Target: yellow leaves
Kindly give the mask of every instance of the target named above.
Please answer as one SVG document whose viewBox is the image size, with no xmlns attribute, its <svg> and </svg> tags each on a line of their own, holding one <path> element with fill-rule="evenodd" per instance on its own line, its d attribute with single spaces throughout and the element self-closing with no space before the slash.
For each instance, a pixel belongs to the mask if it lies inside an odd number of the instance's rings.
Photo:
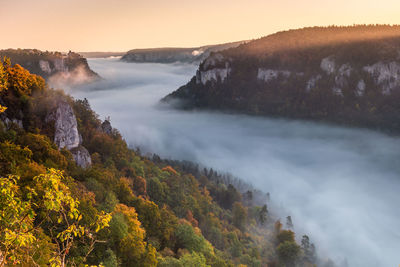
<svg viewBox="0 0 400 267">
<path fill-rule="evenodd" d="M 3 113 L 7 108 L 8 107 L 2 106 L 0 104 L 0 113 Z"/>
<path fill-rule="evenodd" d="M 95 223 L 94 222 L 95 227 L 95 231 L 96 233 L 102 229 L 109 226 L 109 222 L 111 221 L 112 217 L 113 216 L 109 213 L 105 213 L 103 210 L 98 216 L 97 214 L 97 219 Z"/>
<path fill-rule="evenodd" d="M 61 241 L 63 242 L 73 238 L 74 237 L 80 237 L 84 235 L 85 233 L 85 228 L 76 224 L 73 224 L 68 227 L 68 228 L 61 232 L 57 234 L 57 238 Z"/>
<path fill-rule="evenodd" d="M 0 205 L 0 251 L 7 251 L 12 252 L 3 255 L 4 258 L 18 264 L 20 254 L 19 250 L 28 247 L 36 240 L 34 236 L 30 231 L 33 227 L 33 221 L 35 214 L 31 206 L 31 201 L 28 197 L 26 201 L 22 196 L 21 191 L 17 183 L 20 178 L 17 176 L 10 176 L 7 178 L 0 178 L 0 186 L 1 190 Z"/>
<path fill-rule="evenodd" d="M 93 238 L 92 232 L 97 232 L 108 226 L 111 219 L 111 215 L 103 212 L 99 213 L 95 222 L 93 225 L 81 225 L 82 215 L 78 208 L 80 203 L 77 199 L 73 198 L 69 188 L 64 182 L 63 172 L 54 169 L 50 169 L 45 173 L 34 177 L 34 188 L 25 187 L 26 196 L 23 196 L 18 184 L 19 176 L 10 176 L 7 178 L 0 178 L 0 234 L 0 251 L 9 251 L 9 255 L 4 255 L 8 259 L 12 259 L 13 262 L 17 262 L 25 256 L 23 251 L 18 252 L 18 248 L 27 248 L 33 244 L 36 240 L 34 233 L 35 226 L 33 224 L 36 215 L 31 206 L 35 206 L 43 212 L 47 214 L 45 219 L 49 225 L 54 225 L 53 219 L 56 219 L 56 228 L 58 232 L 54 233 L 54 238 L 64 243 L 71 243 L 76 238 L 81 238 L 85 236 Z M 59 257 L 54 257 L 50 263 L 51 266 L 60 266 L 61 262 Z"/>
<path fill-rule="evenodd" d="M 39 90 L 43 90 L 45 87 L 45 82 L 43 78 L 39 76 L 29 73 L 29 71 L 17 64 L 12 67 L 6 67 L 7 77 L 7 81 L 9 89 L 12 89 L 18 96 L 27 95 L 31 95 L 32 91 Z"/>
<path fill-rule="evenodd" d="M 150 262 L 155 262 L 155 254 L 153 255 L 151 250 L 148 249 L 152 248 L 144 241 L 145 235 L 145 231 L 142 227 L 135 209 L 122 204 L 118 204 L 114 211 L 114 216 L 122 215 L 124 222 L 128 225 L 127 234 L 120 240 L 119 247 L 120 251 L 123 256 L 123 261 L 130 262 L 130 263 L 135 262 L 139 266 L 154 266 L 154 264 L 147 265 L 143 264 L 143 260 L 148 258 Z"/>
<path fill-rule="evenodd" d="M 50 259 L 50 266 L 53 267 L 57 267 L 61 266 L 61 261 L 59 257 L 54 257 Z"/>
<path fill-rule="evenodd" d="M 60 212 L 61 211 L 67 214 L 70 219 L 76 219 L 79 217 L 79 213 L 77 207 L 79 205 L 79 201 L 71 196 L 71 192 L 67 185 L 63 183 L 64 178 L 62 172 L 54 169 L 49 169 L 46 174 L 42 174 L 34 178 L 37 184 L 38 190 L 43 196 L 43 200 L 45 208 L 50 211 Z"/>
<path fill-rule="evenodd" d="M 0 61 L 0 92 L 4 90 L 7 90 L 8 86 L 8 82 L 6 74 L 4 65 Z M 6 60 L 4 57 L 4 62 L 6 62 Z M 3 109 L 2 113 L 4 111 Z"/>
</svg>

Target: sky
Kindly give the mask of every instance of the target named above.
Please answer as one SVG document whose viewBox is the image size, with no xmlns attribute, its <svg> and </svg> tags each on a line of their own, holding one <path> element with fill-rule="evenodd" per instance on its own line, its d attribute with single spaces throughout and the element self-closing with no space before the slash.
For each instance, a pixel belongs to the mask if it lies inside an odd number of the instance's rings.
<svg viewBox="0 0 400 267">
<path fill-rule="evenodd" d="M 278 31 L 311 26 L 366 24 L 400 24 L 400 1 L 394 0 L 230 0 L 74 0 L 0 0 L 1 49 L 10 48 L 34 48 L 53 51 L 125 51 L 135 48 L 166 47 L 191 47 L 259 38 Z"/>
</svg>

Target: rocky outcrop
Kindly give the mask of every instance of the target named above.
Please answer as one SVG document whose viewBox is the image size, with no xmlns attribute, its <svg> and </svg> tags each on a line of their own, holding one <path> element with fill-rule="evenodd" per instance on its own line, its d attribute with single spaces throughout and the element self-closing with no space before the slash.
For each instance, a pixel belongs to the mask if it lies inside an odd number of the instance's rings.
<svg viewBox="0 0 400 267">
<path fill-rule="evenodd" d="M 214 83 L 219 81 L 223 83 L 228 76 L 231 71 L 229 67 L 228 62 L 225 68 L 216 68 L 205 71 L 198 71 L 196 74 L 196 82 L 204 85 L 208 82 L 214 82 Z"/>
<path fill-rule="evenodd" d="M 50 65 L 49 61 L 44 60 L 40 60 L 39 63 L 40 69 L 44 72 L 48 74 L 51 74 L 52 70 L 50 66 Z"/>
<path fill-rule="evenodd" d="M 231 72 L 230 64 L 229 59 L 224 58 L 223 54 L 216 53 L 209 57 L 200 65 L 199 69 L 196 73 L 196 83 L 199 84 L 206 85 L 208 82 L 215 83 L 219 82 L 223 83 Z"/>
<path fill-rule="evenodd" d="M 8 129 L 12 124 L 19 126 L 17 127 L 22 128 L 23 128 L 23 124 L 22 120 L 20 120 L 13 118 L 14 119 L 10 119 L 6 117 L 5 117 L 3 121 L 4 121 L 4 122 Z"/>
<path fill-rule="evenodd" d="M 393 90 L 400 89 L 400 63 L 395 61 L 390 62 L 378 62 L 372 65 L 364 67 L 364 70 L 372 75 L 377 85 L 381 87 L 382 91 L 382 94 L 386 95 L 390 95 Z"/>
<path fill-rule="evenodd" d="M 308 93 L 313 89 L 315 88 L 318 81 L 322 79 L 322 75 L 318 74 L 316 76 L 312 76 L 307 82 L 306 87 L 306 92 Z"/>
<path fill-rule="evenodd" d="M 279 70 L 267 69 L 259 68 L 257 74 L 257 79 L 266 82 L 270 81 L 279 77 L 280 76 L 284 77 L 285 78 L 289 77 L 291 73 L 290 71 L 283 70 Z"/>
<path fill-rule="evenodd" d="M 323 58 L 320 65 L 321 69 L 327 73 L 329 75 L 335 72 L 336 66 L 335 61 L 333 56 L 328 56 L 330 57 Z"/>
<path fill-rule="evenodd" d="M 357 87 L 355 92 L 356 96 L 361 97 L 365 94 L 366 84 L 364 80 L 360 80 L 357 84 Z"/>
<path fill-rule="evenodd" d="M 46 123 L 54 123 L 54 142 L 60 149 L 63 148 L 70 150 L 78 166 L 85 168 L 89 167 L 91 164 L 91 160 L 89 152 L 81 145 L 82 139 L 78 131 L 78 127 L 76 117 L 72 108 L 68 102 L 64 100 L 58 100 L 55 109 L 49 113 L 45 119 Z"/>
<path fill-rule="evenodd" d="M 201 67 L 202 67 L 203 70 L 205 70 L 216 67 L 216 65 L 223 65 L 225 64 L 225 60 L 224 56 L 220 53 L 214 53 L 213 55 L 204 60 L 204 61 Z"/>
<path fill-rule="evenodd" d="M 53 86 L 58 86 L 62 87 L 63 84 L 67 85 L 74 84 L 72 85 L 87 83 L 100 79 L 99 75 L 91 70 L 86 59 L 77 53 L 71 52 L 65 54 L 58 52 L 45 52 L 34 49 L 8 49 L 6 50 L 0 50 L 0 58 L 7 57 L 11 59 L 12 64 L 18 64 L 30 71 L 31 73 L 39 75 L 46 79 Z"/>
<path fill-rule="evenodd" d="M 78 146 L 78 147 L 71 149 L 71 152 L 76 163 L 76 164 L 82 168 L 87 168 L 91 166 L 91 159 L 90 155 L 88 151 L 85 147 L 81 146 Z"/>
<path fill-rule="evenodd" d="M 343 64 L 336 72 L 334 69 L 331 73 L 330 71 L 329 74 L 335 74 L 335 83 L 332 89 L 333 94 L 344 97 L 343 96 L 343 88 L 348 87 L 349 85 L 349 79 L 352 71 L 352 67 L 348 64 Z M 334 66 L 336 62 L 332 60 L 328 65 L 330 64 Z"/>
<path fill-rule="evenodd" d="M 203 108 L 216 109 L 250 114 L 330 121 L 370 127 L 393 129 L 400 132 L 400 126 L 397 119 L 400 114 L 400 26 L 371 26 L 337 27 L 316 27 L 282 32 L 249 42 L 238 47 L 212 54 L 200 64 L 197 74 L 189 82 L 167 96 L 162 100 L 182 109 Z"/>
<path fill-rule="evenodd" d="M 107 134 L 108 135 L 112 135 L 113 128 L 112 127 L 109 119 L 105 119 L 105 120 L 101 125 L 101 131 Z"/>
<path fill-rule="evenodd" d="M 59 148 L 65 148 L 69 150 L 78 147 L 80 144 L 80 139 L 77 127 L 77 123 L 76 118 L 72 109 L 70 105 L 65 101 L 59 101 L 56 109 L 47 116 L 46 122 L 54 121 L 54 126 L 55 130 L 54 137 L 54 141 Z"/>
</svg>

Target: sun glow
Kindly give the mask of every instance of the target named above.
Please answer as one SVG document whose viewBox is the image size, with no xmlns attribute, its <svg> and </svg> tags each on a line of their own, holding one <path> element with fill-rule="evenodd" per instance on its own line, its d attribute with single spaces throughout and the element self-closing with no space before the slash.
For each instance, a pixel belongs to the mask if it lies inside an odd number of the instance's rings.
<svg viewBox="0 0 400 267">
<path fill-rule="evenodd" d="M 0 0 L 0 22 L 2 26 L 2 37 L 1 48 L 36 48 L 44 50 L 77 51 L 125 51 L 133 48 L 164 47 L 168 46 L 183 47 L 197 46 L 258 38 L 278 31 L 309 26 L 368 24 L 372 23 L 387 24 L 400 24 L 397 10 L 400 10 L 400 2 L 393 0 L 374 1 L 370 0 L 340 0 L 336 1 L 306 0 L 299 1 L 287 0 L 280 1 L 250 0 L 245 3 L 237 0 L 195 1 L 172 0 L 168 1 L 156 0 L 149 1 L 107 0 L 55 0 L 18 0 Z"/>
</svg>

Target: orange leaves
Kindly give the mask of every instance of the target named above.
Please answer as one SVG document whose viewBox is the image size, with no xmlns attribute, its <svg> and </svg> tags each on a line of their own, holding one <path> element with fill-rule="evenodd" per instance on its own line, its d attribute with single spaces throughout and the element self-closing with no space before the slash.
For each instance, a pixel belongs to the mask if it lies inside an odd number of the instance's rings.
<svg viewBox="0 0 400 267">
<path fill-rule="evenodd" d="M 43 90 L 45 87 L 45 82 L 43 78 L 39 76 L 32 74 L 27 70 L 20 66 L 17 63 L 14 67 L 10 67 L 6 69 L 9 87 L 9 88 L 15 92 L 17 96 L 27 95 L 31 95 L 33 91 L 38 90 Z"/>
<path fill-rule="evenodd" d="M 177 175 L 177 171 L 170 166 L 165 166 L 167 167 L 162 168 L 162 171 L 165 171 L 170 173 L 174 175 Z"/>
</svg>

